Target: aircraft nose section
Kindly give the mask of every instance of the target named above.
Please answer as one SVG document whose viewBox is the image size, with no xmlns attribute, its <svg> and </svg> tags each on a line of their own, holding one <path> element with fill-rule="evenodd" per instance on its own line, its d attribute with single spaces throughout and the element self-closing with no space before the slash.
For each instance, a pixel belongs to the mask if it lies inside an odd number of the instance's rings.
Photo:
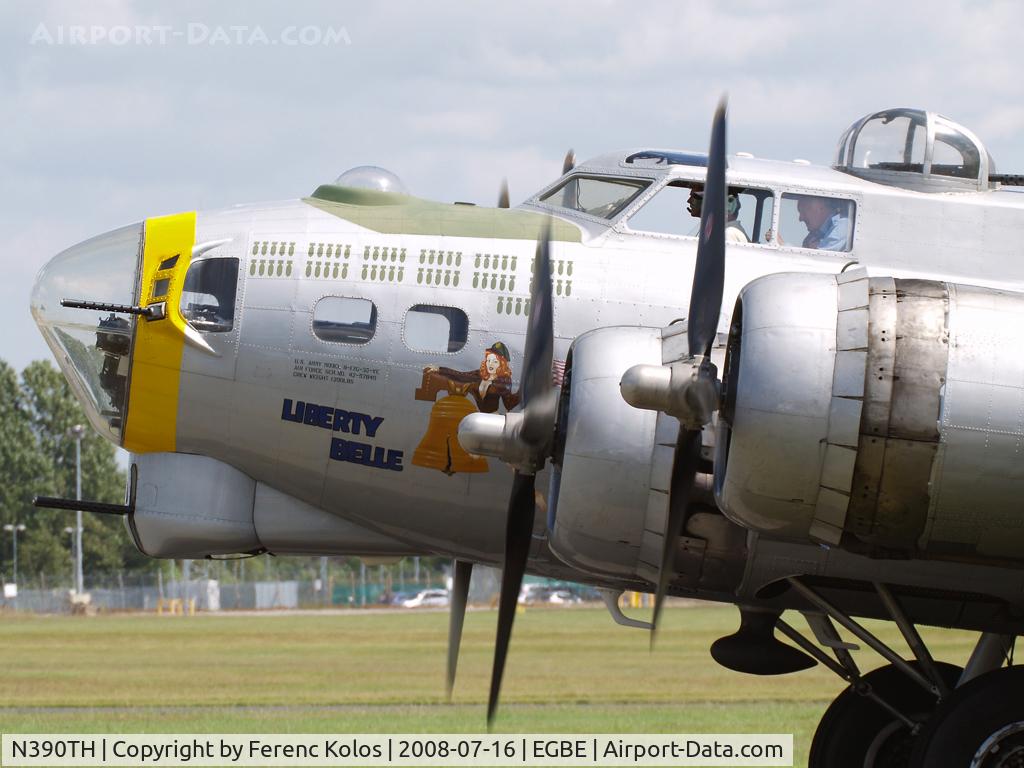
<svg viewBox="0 0 1024 768">
<path fill-rule="evenodd" d="M 126 305 L 135 305 L 144 226 L 141 222 L 97 236 L 67 249 L 50 260 L 37 275 L 31 298 L 31 309 L 34 319 L 91 423 L 101 434 L 121 445 L 127 398 L 127 386 L 135 317 L 89 309 L 70 308 L 60 305 L 63 299 Z"/>
</svg>

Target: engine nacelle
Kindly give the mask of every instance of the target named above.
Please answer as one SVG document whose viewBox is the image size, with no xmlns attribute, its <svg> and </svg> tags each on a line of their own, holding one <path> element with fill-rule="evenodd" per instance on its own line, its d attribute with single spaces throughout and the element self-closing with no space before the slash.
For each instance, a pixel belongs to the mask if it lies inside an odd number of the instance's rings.
<svg viewBox="0 0 1024 768">
<path fill-rule="evenodd" d="M 737 303 L 723 377 L 725 394 L 718 432 L 715 474 L 716 498 L 723 512 L 740 525 L 783 539 L 823 543 L 878 557 L 930 557 L 987 562 L 1024 560 L 1024 460 L 1024 297 L 1014 293 L 931 281 L 872 278 L 860 271 L 837 275 L 796 273 L 767 276 L 746 286 Z"/>
<path fill-rule="evenodd" d="M 278 491 L 224 463 L 205 456 L 174 453 L 151 453 L 133 456 L 134 510 L 127 517 L 128 528 L 138 549 L 149 556 L 160 558 L 192 558 L 268 551 L 278 554 L 325 555 L 333 554 L 391 556 L 419 553 L 402 543 L 357 525 Z"/>
<path fill-rule="evenodd" d="M 588 332 L 575 340 L 567 366 L 568 394 L 564 392 L 561 413 L 564 447 L 560 445 L 552 479 L 549 542 L 552 551 L 567 564 L 591 573 L 636 578 L 651 484 L 652 449 L 654 445 L 659 413 L 632 408 L 622 398 L 618 387 L 624 371 L 638 363 L 662 364 L 661 329 L 638 327 L 614 327 Z M 662 486 L 667 490 L 667 475 Z"/>
<path fill-rule="evenodd" d="M 619 384 L 626 370 L 637 364 L 657 365 L 685 354 L 687 341 L 684 325 L 661 329 L 637 327 L 602 328 L 577 337 L 570 352 L 559 413 L 559 432 L 564 442 L 557 446 L 549 505 L 549 547 L 557 557 L 575 568 L 605 577 L 656 582 L 669 504 L 669 487 L 679 427 L 679 420 L 666 414 L 632 407 L 622 397 Z M 699 588 L 708 592 L 733 590 L 741 577 L 745 555 L 745 531 L 711 509 L 690 514 L 676 551 L 677 587 Z M 704 498 L 710 503 L 710 480 L 705 476 Z"/>
</svg>

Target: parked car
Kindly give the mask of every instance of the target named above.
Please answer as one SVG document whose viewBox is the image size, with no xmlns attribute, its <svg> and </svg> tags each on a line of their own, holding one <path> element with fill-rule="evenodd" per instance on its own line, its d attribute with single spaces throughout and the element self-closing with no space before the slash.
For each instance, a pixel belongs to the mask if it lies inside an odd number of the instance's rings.
<svg viewBox="0 0 1024 768">
<path fill-rule="evenodd" d="M 523 586 L 517 601 L 523 605 L 542 604 L 563 604 L 578 603 L 582 601 L 574 590 L 567 587 L 547 584 L 530 583 Z"/>
<path fill-rule="evenodd" d="M 548 597 L 548 602 L 554 604 L 576 604 L 582 602 L 580 597 L 569 590 L 563 590 L 553 590 Z"/>
<path fill-rule="evenodd" d="M 426 607 L 446 607 L 450 604 L 450 599 L 448 591 L 443 589 L 422 590 L 413 597 L 402 602 L 402 605 L 407 608 Z"/>
<path fill-rule="evenodd" d="M 517 602 L 520 604 L 532 604 L 548 602 L 549 597 L 553 589 L 545 584 L 530 583 L 522 586 Z"/>
</svg>

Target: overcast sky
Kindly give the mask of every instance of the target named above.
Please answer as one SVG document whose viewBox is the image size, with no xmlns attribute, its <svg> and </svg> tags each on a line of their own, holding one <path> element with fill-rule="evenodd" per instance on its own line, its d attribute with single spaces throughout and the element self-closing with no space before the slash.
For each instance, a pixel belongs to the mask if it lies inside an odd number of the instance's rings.
<svg viewBox="0 0 1024 768">
<path fill-rule="evenodd" d="M 705 149 L 712 107 L 721 91 L 730 92 L 730 150 L 827 164 L 840 131 L 860 115 L 890 106 L 919 106 L 939 111 L 973 128 L 987 144 L 1000 170 L 1024 172 L 1024 81 L 1014 54 L 1024 25 L 1024 5 L 1011 2 L 691 2 L 341 3 L 337 2 L 237 3 L 5 2 L 0 6 L 0 152 L 3 181 L 0 201 L 5 277 L 0 283 L 0 309 L 5 330 L 0 355 L 17 367 L 49 354 L 27 311 L 34 272 L 55 252 L 97 233 L 153 215 L 251 201 L 300 197 L 354 165 L 379 164 L 397 173 L 417 196 L 493 204 L 503 175 L 510 179 L 513 205 L 557 175 L 566 149 L 573 146 L 582 158 L 615 148 L 644 145 Z"/>
</svg>

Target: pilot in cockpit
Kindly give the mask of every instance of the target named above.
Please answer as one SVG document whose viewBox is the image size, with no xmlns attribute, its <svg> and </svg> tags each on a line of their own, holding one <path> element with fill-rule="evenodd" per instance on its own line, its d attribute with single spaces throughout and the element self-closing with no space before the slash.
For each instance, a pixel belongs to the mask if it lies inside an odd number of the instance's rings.
<svg viewBox="0 0 1024 768">
<path fill-rule="evenodd" d="M 730 189 L 726 201 L 726 227 L 725 234 L 726 242 L 741 243 L 750 243 L 749 237 L 738 218 L 740 207 L 739 195 L 736 190 Z M 687 209 L 690 215 L 697 219 L 701 217 L 704 194 L 703 187 L 698 186 L 692 189 L 689 197 Z"/>
<path fill-rule="evenodd" d="M 848 250 L 848 245 L 850 230 L 848 217 L 842 215 L 838 201 L 822 197 L 809 195 L 800 197 L 797 202 L 798 220 L 807 226 L 808 232 L 802 243 L 802 247 L 807 248 L 840 251 Z"/>
</svg>

